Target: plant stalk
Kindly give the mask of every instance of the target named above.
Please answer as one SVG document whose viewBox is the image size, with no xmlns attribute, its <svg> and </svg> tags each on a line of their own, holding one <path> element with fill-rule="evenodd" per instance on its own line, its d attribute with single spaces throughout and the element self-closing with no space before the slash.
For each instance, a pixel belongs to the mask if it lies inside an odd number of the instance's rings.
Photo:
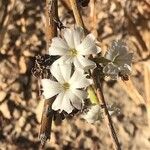
<svg viewBox="0 0 150 150">
<path fill-rule="evenodd" d="M 77 2 L 77 0 L 70 0 L 70 2 L 73 12 L 76 22 L 77 26 L 83 27 L 83 29 L 85 29 L 83 20 L 82 19 L 81 14 L 79 10 L 79 6 Z"/>
<path fill-rule="evenodd" d="M 54 22 L 54 17 L 57 18 L 58 16 L 58 7 L 57 0 L 46 0 L 46 11 L 45 9 L 46 23 L 45 31 L 47 46 L 47 51 L 51 43 L 52 38 L 56 36 L 57 36 L 57 26 L 55 20 Z M 44 105 L 42 116 L 41 123 L 40 132 L 39 136 L 41 143 L 41 148 L 43 148 L 47 140 L 50 139 L 51 131 L 52 122 L 54 114 L 54 112 L 51 108 L 52 104 L 54 100 L 55 99 L 48 99 L 50 100 L 45 100 Z"/>
</svg>

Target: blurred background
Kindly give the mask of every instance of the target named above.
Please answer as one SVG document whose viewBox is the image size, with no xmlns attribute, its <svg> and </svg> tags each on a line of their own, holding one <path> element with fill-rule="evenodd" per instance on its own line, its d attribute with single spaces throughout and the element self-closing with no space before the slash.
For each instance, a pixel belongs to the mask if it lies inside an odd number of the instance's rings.
<svg viewBox="0 0 150 150">
<path fill-rule="evenodd" d="M 39 54 L 46 54 L 46 45 L 44 32 L 45 20 L 44 9 L 45 11 L 45 1 L 41 0 L 0 0 L 0 150 L 38 150 L 40 146 L 38 135 L 40 127 L 41 114 L 43 109 L 43 101 L 40 97 L 37 79 L 32 76 L 31 70 L 34 65 L 34 57 Z M 150 0 L 91 0 L 87 7 L 82 7 L 82 11 L 83 19 L 88 30 L 94 34 L 100 42 L 103 54 L 111 44 L 112 40 L 122 39 L 126 42 L 130 50 L 134 53 L 133 68 L 131 79 L 125 83 L 122 81 L 106 81 L 104 85 L 104 95 L 108 104 L 115 104 L 120 110 L 120 115 L 112 117 L 121 145 L 123 150 L 150 150 Z M 104 121 L 93 125 L 87 123 L 79 117 L 74 117 L 63 121 L 61 125 L 57 126 L 54 123 L 52 129 L 51 141 L 48 141 L 45 147 L 46 150 L 111 150 L 113 147 L 108 130 Z M 74 25 L 74 19 L 69 5 L 67 0 L 59 0 L 59 17 L 63 24 L 68 27 Z"/>
</svg>

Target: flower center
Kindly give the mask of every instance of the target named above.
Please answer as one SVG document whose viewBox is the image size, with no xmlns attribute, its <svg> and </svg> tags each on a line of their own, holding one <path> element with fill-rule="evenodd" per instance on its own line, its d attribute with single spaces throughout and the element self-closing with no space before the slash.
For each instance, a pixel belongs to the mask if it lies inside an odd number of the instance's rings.
<svg viewBox="0 0 150 150">
<path fill-rule="evenodd" d="M 65 91 L 68 90 L 70 86 L 69 83 L 64 83 L 62 86 Z"/>
<path fill-rule="evenodd" d="M 77 50 L 75 49 L 70 49 L 69 51 L 69 55 L 73 57 L 77 55 Z"/>
</svg>

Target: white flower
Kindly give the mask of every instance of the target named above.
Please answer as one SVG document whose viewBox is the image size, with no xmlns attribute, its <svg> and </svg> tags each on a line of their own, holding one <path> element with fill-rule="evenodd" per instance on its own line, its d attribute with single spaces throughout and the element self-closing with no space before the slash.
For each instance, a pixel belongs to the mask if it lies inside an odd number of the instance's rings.
<svg viewBox="0 0 150 150">
<path fill-rule="evenodd" d="M 99 105 L 95 105 L 91 106 L 91 107 L 85 115 L 83 115 L 83 118 L 89 123 L 94 123 L 101 120 L 102 118 L 102 111 Z"/>
<path fill-rule="evenodd" d="M 128 50 L 128 48 L 125 43 L 124 43 L 120 41 L 114 41 L 112 44 L 111 48 L 107 51 L 104 57 L 110 61 L 104 68 L 103 71 L 105 74 L 109 76 L 113 79 L 117 79 L 117 78 L 120 72 L 121 75 L 129 75 L 131 71 L 131 64 L 133 56 L 133 53 L 129 53 Z"/>
<path fill-rule="evenodd" d="M 57 55 L 62 56 L 56 61 L 59 61 L 59 63 L 72 63 L 74 64 L 76 68 L 86 69 L 90 69 L 94 67 L 95 65 L 96 64 L 92 61 L 88 59 L 88 56 L 92 54 L 95 54 L 101 49 L 97 47 L 95 43 L 96 42 L 95 38 L 92 34 L 88 34 L 84 39 L 83 29 L 78 27 L 79 28 L 71 29 L 64 29 L 64 31 L 63 38 L 57 37 L 53 38 L 52 41 L 51 47 L 49 49 L 49 54 L 52 55 Z"/>
<path fill-rule="evenodd" d="M 70 114 L 74 108 L 78 109 L 78 110 L 82 109 L 84 102 L 83 100 L 87 97 L 87 93 L 85 92 L 85 88 L 90 85 L 90 81 L 86 78 L 85 74 L 83 74 L 83 71 L 79 70 L 75 70 L 73 74 L 71 76 L 71 65 L 59 65 L 55 63 L 51 66 L 51 72 L 57 81 L 48 79 L 42 79 L 41 81 L 43 89 L 43 94 L 46 100 L 54 96 L 56 96 L 56 98 L 54 101 L 52 105 L 52 109 L 57 111 L 58 109 L 61 113 L 63 110 Z"/>
</svg>

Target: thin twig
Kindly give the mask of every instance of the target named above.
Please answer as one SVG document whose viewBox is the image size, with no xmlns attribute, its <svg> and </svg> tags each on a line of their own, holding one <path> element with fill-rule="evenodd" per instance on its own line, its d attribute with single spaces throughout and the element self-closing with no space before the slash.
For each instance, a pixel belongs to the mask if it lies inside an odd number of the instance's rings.
<svg viewBox="0 0 150 150">
<path fill-rule="evenodd" d="M 77 2 L 77 0 L 70 0 L 70 2 L 73 12 L 76 22 L 77 26 L 83 27 L 85 30 L 84 26 L 84 23 L 82 19 L 81 14 L 79 10 L 79 6 Z"/>
<path fill-rule="evenodd" d="M 101 81 L 99 79 L 99 72 L 98 74 L 96 70 L 95 74 L 96 73 L 93 77 L 93 80 L 95 84 L 96 88 L 97 95 L 100 103 L 102 102 L 104 106 L 106 117 L 105 117 L 107 122 L 108 128 L 110 132 L 109 132 L 112 138 L 112 140 L 115 150 L 121 150 L 118 138 L 117 139 L 117 135 L 114 129 L 111 117 L 109 114 L 106 103 L 104 97 L 101 85 Z M 84 27 L 84 23 L 80 14 L 80 12 L 78 8 L 78 5 L 77 0 L 70 0 L 71 6 L 72 7 L 75 18 L 77 25 L 83 27 L 83 29 L 85 29 Z"/>
<path fill-rule="evenodd" d="M 108 108 L 107 110 L 107 105 L 104 97 L 102 87 L 102 83 L 101 85 L 102 81 L 100 79 L 99 74 L 100 74 L 98 70 L 96 68 L 93 72 L 93 79 L 96 89 L 97 96 L 100 103 L 102 103 L 103 107 L 104 105 L 104 110 L 106 115 L 105 119 L 108 126 L 109 132 L 111 137 L 113 141 L 113 143 L 115 150 L 121 150 L 121 149 L 117 135 L 113 126 L 113 122 L 109 113 Z"/>
<path fill-rule="evenodd" d="M 61 0 L 62 5 L 64 6 L 66 10 L 68 10 L 69 13 L 72 13 L 72 10 L 70 8 L 70 4 L 68 0 Z"/>
<path fill-rule="evenodd" d="M 57 26 L 55 20 L 54 22 L 54 17 L 57 18 L 58 16 L 58 9 L 57 0 L 46 0 L 46 8 L 45 12 L 46 18 L 46 27 L 45 32 L 47 43 L 47 50 L 49 46 L 53 37 L 57 36 Z M 55 99 L 48 99 L 50 100 L 45 100 L 44 105 L 43 113 L 42 114 L 41 125 L 39 137 L 41 141 L 41 148 L 43 148 L 47 140 L 50 139 L 51 129 L 52 122 L 53 118 L 54 112 L 51 108 L 52 104 L 54 100 Z"/>
</svg>

